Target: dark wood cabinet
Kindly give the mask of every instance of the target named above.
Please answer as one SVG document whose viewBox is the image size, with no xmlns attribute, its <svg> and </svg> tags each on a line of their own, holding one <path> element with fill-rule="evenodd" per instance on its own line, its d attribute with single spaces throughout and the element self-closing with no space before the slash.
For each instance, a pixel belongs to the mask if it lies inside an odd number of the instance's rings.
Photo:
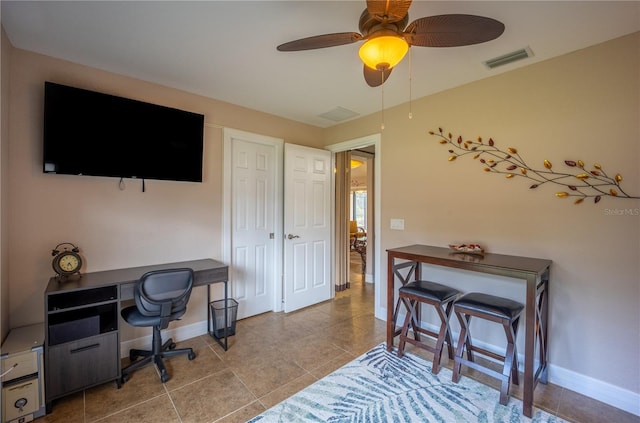
<svg viewBox="0 0 640 423">
<path fill-rule="evenodd" d="M 47 407 L 50 411 L 52 401 L 65 395 L 113 380 L 119 382 L 120 377 L 118 324 L 119 306 L 118 285 L 110 285 L 87 289 L 75 289 L 71 286 L 66 286 L 64 281 L 52 278 L 45 292 L 45 378 Z"/>
<path fill-rule="evenodd" d="M 48 348 L 47 373 L 47 398 L 54 399 L 85 388 L 91 386 L 118 379 L 120 375 L 118 359 L 119 355 L 118 348 L 118 335 L 116 331 L 81 339 Z"/>
</svg>

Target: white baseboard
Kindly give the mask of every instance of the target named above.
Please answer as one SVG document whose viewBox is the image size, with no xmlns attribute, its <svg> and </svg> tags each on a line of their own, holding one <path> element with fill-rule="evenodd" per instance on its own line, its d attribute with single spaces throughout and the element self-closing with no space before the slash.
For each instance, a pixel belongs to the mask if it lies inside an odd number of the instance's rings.
<svg viewBox="0 0 640 423">
<path fill-rule="evenodd" d="M 608 383 L 549 363 L 547 368 L 548 382 L 594 399 L 635 415 L 640 417 L 640 393 L 633 392 Z M 478 345 L 495 352 L 504 354 L 504 346 L 500 352 L 500 348 L 494 345 L 490 345 L 479 343 Z M 386 313 L 385 309 L 380 308 L 376 310 L 376 318 L 386 321 Z M 523 372 L 523 356 L 519 353 L 519 370 Z M 424 326 L 432 330 L 439 330 L 439 327 L 422 322 Z M 403 322 L 405 316 L 402 314 L 398 316 L 398 322 Z M 454 340 L 458 338 L 458 334 L 451 332 Z"/>
<path fill-rule="evenodd" d="M 640 394 L 610 384 L 572 371 L 555 365 L 549 364 L 548 372 L 549 382 L 597 400 L 630 413 L 635 415 L 640 416 Z"/>
</svg>

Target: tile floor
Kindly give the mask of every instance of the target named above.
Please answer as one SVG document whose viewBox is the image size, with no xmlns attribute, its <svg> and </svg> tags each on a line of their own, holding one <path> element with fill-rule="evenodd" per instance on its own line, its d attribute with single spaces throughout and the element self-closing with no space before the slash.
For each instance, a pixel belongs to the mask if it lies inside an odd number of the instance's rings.
<svg viewBox="0 0 640 423">
<path fill-rule="evenodd" d="M 63 398 L 55 402 L 51 413 L 36 421 L 40 423 L 63 422 L 67 423 L 120 422 L 153 423 L 244 422 L 314 382 L 385 340 L 385 323 L 373 317 L 374 286 L 362 282 L 358 260 L 355 254 L 352 260 L 352 288 L 337 294 L 335 299 L 292 313 L 268 313 L 237 321 L 237 334 L 229 339 L 230 347 L 226 352 L 207 335 L 180 342 L 177 347 L 191 346 L 198 356 L 192 362 L 182 355 L 165 361 L 171 379 L 163 385 L 159 380 L 154 366 L 148 366 L 132 374 L 130 380 L 118 390 L 113 382 Z M 558 386 L 539 384 L 535 392 L 535 406 L 573 422 L 583 423 L 598 422 L 640 422 L 640 418 Z M 408 344 L 406 350 L 430 358 L 427 353 Z M 513 386 L 511 395 L 521 398 L 521 389 Z M 443 366 L 451 366 L 443 354 Z M 497 386 L 493 381 L 477 377 L 483 381 Z M 466 376 L 475 377 L 470 371 Z"/>
</svg>

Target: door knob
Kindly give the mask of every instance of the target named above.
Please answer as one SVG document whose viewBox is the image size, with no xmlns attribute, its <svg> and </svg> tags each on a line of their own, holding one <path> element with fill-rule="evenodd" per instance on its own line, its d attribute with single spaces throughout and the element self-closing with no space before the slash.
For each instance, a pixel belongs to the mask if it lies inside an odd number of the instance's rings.
<svg viewBox="0 0 640 423">
<path fill-rule="evenodd" d="M 296 238 L 300 238 L 300 236 L 291 234 L 288 234 L 287 237 L 289 240 Z"/>
</svg>

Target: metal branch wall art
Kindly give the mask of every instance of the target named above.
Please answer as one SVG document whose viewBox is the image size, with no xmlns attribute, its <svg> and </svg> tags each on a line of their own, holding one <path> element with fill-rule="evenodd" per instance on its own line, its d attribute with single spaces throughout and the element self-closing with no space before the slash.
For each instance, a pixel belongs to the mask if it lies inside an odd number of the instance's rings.
<svg viewBox="0 0 640 423">
<path fill-rule="evenodd" d="M 618 198 L 639 199 L 640 197 L 627 194 L 620 186 L 623 179 L 619 172 L 612 177 L 608 175 L 600 164 L 594 163 L 591 170 L 585 168 L 585 163 L 581 160 L 565 160 L 563 164 L 571 170 L 564 172 L 554 170 L 551 161 L 544 159 L 542 169 L 536 169 L 528 165 L 515 148 L 509 147 L 505 151 L 497 147 L 493 139 L 489 138 L 486 142 L 479 136 L 475 141 L 465 140 L 460 136 L 454 141 L 451 133 L 444 134 L 441 127 L 437 133 L 429 130 L 429 134 L 438 137 L 440 144 L 445 144 L 449 146 L 449 161 L 454 161 L 460 157 L 471 155 L 484 166 L 483 170 L 487 172 L 504 174 L 506 178 L 523 177 L 533 182 L 529 189 L 535 189 L 544 184 L 553 184 L 562 186 L 566 189 L 555 193 L 556 197 L 561 198 L 576 197 L 574 204 L 579 204 L 588 198 L 593 198 L 594 203 L 598 203 L 604 195 Z"/>
</svg>

